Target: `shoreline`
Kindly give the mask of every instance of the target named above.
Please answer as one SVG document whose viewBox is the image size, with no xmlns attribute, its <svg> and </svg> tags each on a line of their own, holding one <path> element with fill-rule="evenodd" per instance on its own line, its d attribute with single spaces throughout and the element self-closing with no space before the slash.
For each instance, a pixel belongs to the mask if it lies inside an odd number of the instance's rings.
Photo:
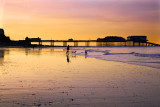
<svg viewBox="0 0 160 107">
<path fill-rule="evenodd" d="M 120 61 L 121 60 L 110 59 L 98 57 L 95 57 L 91 55 L 91 56 L 87 54 L 88 55 L 83 54 L 85 55 L 81 54 L 76 54 L 72 53 L 74 52 L 74 48 L 76 48 L 77 50 L 78 47 L 70 47 L 73 48 L 73 50 L 71 49 L 70 53 L 73 55 L 77 55 L 75 56 L 79 55 L 77 56 L 82 56 L 86 58 L 92 58 L 100 60 L 109 61 L 117 62 L 122 63 L 128 64 L 141 66 L 153 68 L 158 69 L 160 69 L 160 67 L 158 67 L 151 65 L 145 65 L 145 62 L 144 64 L 139 62 L 138 63 L 130 62 L 126 62 L 122 60 Z M 9 49 L 9 48 L 12 49 L 19 49 L 17 48 L 24 49 L 28 49 L 26 48 L 30 49 L 34 49 L 32 50 L 37 49 L 62 49 L 66 50 L 66 47 L 60 47 L 62 46 L 58 47 L 60 46 L 56 47 L 44 47 L 42 46 L 41 48 L 41 46 L 33 48 L 31 47 L 27 47 L 15 46 L 17 47 L 14 46 L 12 47 L 0 47 L 2 49 L 6 49 L 4 48 Z M 85 49 L 90 48 L 125 48 L 125 47 L 79 47 L 81 48 L 87 48 Z M 136 48 L 145 48 L 143 47 L 133 47 Z M 144 47 L 147 48 L 154 48 L 152 47 Z M 127 47 L 126 48 L 130 48 L 131 47 Z M 99 56 L 101 56 L 100 54 Z"/>
</svg>

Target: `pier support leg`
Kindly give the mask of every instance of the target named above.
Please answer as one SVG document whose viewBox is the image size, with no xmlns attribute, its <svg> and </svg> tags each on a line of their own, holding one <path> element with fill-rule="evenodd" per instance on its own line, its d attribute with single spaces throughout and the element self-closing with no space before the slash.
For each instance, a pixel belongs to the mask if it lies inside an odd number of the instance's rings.
<svg viewBox="0 0 160 107">
<path fill-rule="evenodd" d="M 124 42 L 124 46 L 127 46 L 127 44 L 128 43 Z"/>
<path fill-rule="evenodd" d="M 100 46 L 100 42 L 98 42 L 97 41 L 96 46 Z"/>
<path fill-rule="evenodd" d="M 74 46 L 77 47 L 78 46 L 78 42 L 74 42 Z"/>
<path fill-rule="evenodd" d="M 63 42 L 63 46 L 67 46 L 67 42 Z"/>
<path fill-rule="evenodd" d="M 103 42 L 103 46 L 106 46 L 106 42 Z"/>
<path fill-rule="evenodd" d="M 105 42 L 105 46 L 108 46 L 108 44 L 109 43 Z"/>
<path fill-rule="evenodd" d="M 135 46 L 135 42 L 133 40 L 133 46 Z"/>
<path fill-rule="evenodd" d="M 42 45 L 42 42 L 40 40 L 39 45 Z"/>
<path fill-rule="evenodd" d="M 51 42 L 51 46 L 54 46 L 54 42 L 52 40 Z"/>
<path fill-rule="evenodd" d="M 139 42 L 139 46 L 141 46 L 141 42 Z"/>
<path fill-rule="evenodd" d="M 85 44 L 86 46 L 90 46 L 90 42 L 86 42 Z"/>
</svg>

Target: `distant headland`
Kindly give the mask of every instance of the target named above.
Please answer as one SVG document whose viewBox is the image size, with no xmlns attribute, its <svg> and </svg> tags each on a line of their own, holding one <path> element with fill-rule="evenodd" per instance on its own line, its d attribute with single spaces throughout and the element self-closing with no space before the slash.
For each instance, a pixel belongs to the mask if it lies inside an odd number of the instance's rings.
<svg viewBox="0 0 160 107">
<path fill-rule="evenodd" d="M 74 43 L 75 48 L 76 47 L 80 46 L 77 44 L 81 42 L 85 43 L 85 46 L 90 46 L 90 43 L 94 42 L 95 44 L 96 42 L 96 46 L 160 46 L 159 44 L 155 44 L 155 43 L 148 42 L 147 37 L 148 36 L 128 36 L 126 40 L 125 38 L 118 36 L 107 36 L 104 38 L 99 38 L 96 40 L 75 40 L 71 38 L 72 39 L 64 40 L 42 40 L 42 39 L 38 37 L 39 38 L 32 38 L 26 37 L 25 40 L 20 40 L 16 41 L 10 40 L 10 37 L 5 36 L 5 34 L 4 30 L 0 28 L 0 47 L 13 46 L 31 47 L 42 46 L 46 47 L 44 46 L 52 47 L 56 46 L 55 43 L 61 42 L 64 44 L 61 46 L 67 46 L 67 43 L 71 43 L 70 42 Z M 43 45 L 43 43 L 50 43 L 50 45 Z M 36 44 L 31 44 L 33 43 L 38 43 Z"/>
<path fill-rule="evenodd" d="M 30 42 L 28 41 L 24 41 L 26 40 L 23 41 L 19 41 L 21 40 L 17 41 L 14 41 L 9 38 L 11 37 L 7 37 L 5 34 L 4 30 L 0 28 L 0 47 L 13 46 L 32 46 Z"/>
<path fill-rule="evenodd" d="M 6 44 L 11 42 L 10 38 L 5 36 L 4 31 L 3 29 L 0 29 L 0 42 L 5 44 L 6 42 Z"/>
</svg>

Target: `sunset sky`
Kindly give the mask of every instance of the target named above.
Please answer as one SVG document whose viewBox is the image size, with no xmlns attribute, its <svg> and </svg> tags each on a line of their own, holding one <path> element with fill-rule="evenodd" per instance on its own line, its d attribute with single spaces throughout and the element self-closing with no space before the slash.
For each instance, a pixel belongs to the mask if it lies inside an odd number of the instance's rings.
<svg viewBox="0 0 160 107">
<path fill-rule="evenodd" d="M 0 0 L 0 28 L 4 28 L 7 36 L 14 40 L 23 39 L 27 36 L 30 37 L 40 37 L 43 39 L 63 39 L 63 40 L 71 38 L 76 39 L 97 39 L 98 37 L 113 36 L 121 36 L 125 38 L 131 35 L 144 35 L 148 36 L 149 41 L 157 43 L 160 43 L 160 0 Z"/>
</svg>

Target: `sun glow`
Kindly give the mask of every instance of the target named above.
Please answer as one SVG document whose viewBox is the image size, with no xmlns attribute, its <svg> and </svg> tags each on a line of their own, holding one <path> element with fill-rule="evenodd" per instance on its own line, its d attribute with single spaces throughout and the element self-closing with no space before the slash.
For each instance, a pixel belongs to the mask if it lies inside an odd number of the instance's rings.
<svg viewBox="0 0 160 107">
<path fill-rule="evenodd" d="M 3 9 L 4 4 L 4 0 L 0 0 L 0 29 L 2 27 L 3 21 L 2 22 L 3 18 L 3 11 L 4 7 Z"/>
<path fill-rule="evenodd" d="M 43 39 L 67 39 L 71 38 L 76 39 L 97 39 L 98 37 L 113 36 L 121 36 L 125 37 L 132 35 L 144 35 L 148 36 L 148 39 L 153 42 L 160 43 L 160 39 L 159 34 L 160 34 L 159 23 L 160 22 L 159 17 L 159 6 L 156 0 L 132 0 L 128 1 L 124 0 L 119 1 L 117 0 L 93 0 L 95 1 L 87 0 L 53 0 L 55 1 L 49 0 L 7 0 L 5 2 L 5 6 L 1 6 L 1 25 L 2 23 L 2 14 L 3 16 L 3 27 L 8 35 L 14 40 L 23 39 L 27 36 L 32 37 L 40 37 Z M 1 0 L 1 5 L 4 4 L 4 1 Z"/>
</svg>

